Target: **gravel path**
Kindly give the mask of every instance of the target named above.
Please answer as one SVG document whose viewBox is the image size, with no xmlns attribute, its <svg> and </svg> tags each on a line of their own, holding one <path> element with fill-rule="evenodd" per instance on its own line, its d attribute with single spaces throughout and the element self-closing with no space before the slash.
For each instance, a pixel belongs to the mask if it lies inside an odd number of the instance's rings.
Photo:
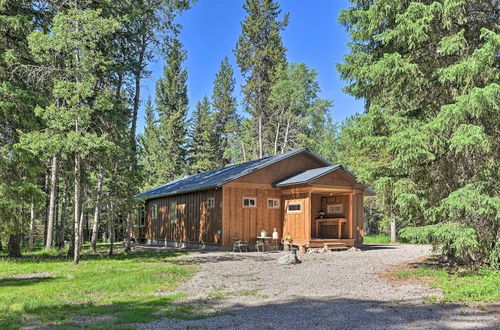
<svg viewBox="0 0 500 330">
<path fill-rule="evenodd" d="M 213 316 L 197 320 L 162 319 L 142 326 L 146 329 L 224 328 L 239 329 L 306 329 L 310 328 L 337 329 L 401 329 L 406 328 L 429 329 L 455 329 L 500 328 L 500 318 L 490 310 L 484 310 L 453 304 L 434 304 L 424 301 L 427 296 L 439 296 L 440 292 L 418 284 L 394 284 L 377 275 L 388 268 L 430 254 L 430 246 L 399 245 L 395 246 L 374 246 L 363 251 L 308 254 L 299 255 L 303 262 L 297 265 L 279 266 L 276 261 L 283 253 L 234 253 L 220 252 L 192 253 L 184 262 L 201 264 L 201 269 L 195 276 L 176 291 L 187 293 L 190 298 L 182 302 L 193 306 L 198 310 Z"/>
</svg>

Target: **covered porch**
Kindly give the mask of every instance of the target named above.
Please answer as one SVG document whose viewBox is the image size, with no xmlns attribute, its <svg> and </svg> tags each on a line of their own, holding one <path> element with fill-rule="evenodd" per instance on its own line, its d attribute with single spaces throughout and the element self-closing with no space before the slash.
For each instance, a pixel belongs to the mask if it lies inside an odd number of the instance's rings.
<svg viewBox="0 0 500 330">
<path fill-rule="evenodd" d="M 284 210 L 283 215 L 283 236 L 288 235 L 292 237 L 293 245 L 315 248 L 326 247 L 330 249 L 341 249 L 362 243 L 363 229 L 363 208 L 362 204 L 364 191 L 350 187 L 319 186 L 309 185 L 300 187 L 282 189 Z M 300 207 L 300 211 L 296 210 Z"/>
</svg>

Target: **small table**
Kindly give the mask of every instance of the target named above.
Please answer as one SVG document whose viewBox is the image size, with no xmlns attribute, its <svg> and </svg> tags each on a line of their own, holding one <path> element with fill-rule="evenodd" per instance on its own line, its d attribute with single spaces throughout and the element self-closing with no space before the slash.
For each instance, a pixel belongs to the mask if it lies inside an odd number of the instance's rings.
<svg viewBox="0 0 500 330">
<path fill-rule="evenodd" d="M 263 252 L 265 252 L 266 241 L 273 239 L 271 238 L 273 237 L 263 236 L 257 236 L 257 240 L 263 241 L 262 242 Z M 258 242 L 257 245 L 258 247 Z"/>
<path fill-rule="evenodd" d="M 342 225 L 343 224 L 347 224 L 347 219 L 345 218 L 318 218 L 320 219 L 316 219 L 316 237 L 319 237 L 319 229 L 321 225 L 321 224 L 330 225 L 338 225 L 338 239 L 341 239 L 342 229 L 341 231 Z"/>
</svg>

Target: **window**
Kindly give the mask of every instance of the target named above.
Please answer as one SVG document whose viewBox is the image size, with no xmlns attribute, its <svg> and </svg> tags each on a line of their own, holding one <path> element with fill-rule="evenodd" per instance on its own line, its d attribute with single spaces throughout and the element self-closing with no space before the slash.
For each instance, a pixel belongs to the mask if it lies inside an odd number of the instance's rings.
<svg viewBox="0 0 500 330">
<path fill-rule="evenodd" d="M 153 221 L 157 221 L 158 219 L 158 206 L 156 205 L 152 205 L 151 208 L 152 219 Z"/>
<path fill-rule="evenodd" d="M 271 198 L 267 200 L 268 204 L 268 208 L 279 208 L 280 204 L 280 200 L 278 199 L 271 199 Z"/>
<path fill-rule="evenodd" d="M 177 201 L 171 201 L 170 204 L 170 223 L 173 224 L 177 224 L 178 215 Z"/>
<path fill-rule="evenodd" d="M 213 197 L 208 197 L 207 200 L 207 208 L 214 208 L 215 206 L 215 198 Z"/>
<path fill-rule="evenodd" d="M 254 197 L 244 197 L 243 200 L 243 207 L 256 207 L 256 198 Z"/>
<path fill-rule="evenodd" d="M 289 213 L 301 213 L 302 202 L 291 202 L 288 204 L 287 211 Z"/>
<path fill-rule="evenodd" d="M 137 208 L 137 226 L 142 227 L 146 226 L 145 225 L 145 211 L 144 206 Z"/>
<path fill-rule="evenodd" d="M 330 214 L 338 214 L 342 213 L 342 204 L 329 204 L 331 205 L 327 205 L 327 213 Z"/>
</svg>

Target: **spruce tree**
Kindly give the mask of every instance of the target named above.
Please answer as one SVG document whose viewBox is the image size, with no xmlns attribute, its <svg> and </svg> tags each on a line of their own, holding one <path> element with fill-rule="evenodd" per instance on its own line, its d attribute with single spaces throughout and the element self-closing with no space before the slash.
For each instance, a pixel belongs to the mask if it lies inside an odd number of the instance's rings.
<svg viewBox="0 0 500 330">
<path fill-rule="evenodd" d="M 254 124 L 255 137 L 258 142 L 256 148 L 259 157 L 263 157 L 264 153 L 272 152 L 273 141 L 267 134 L 269 121 L 275 110 L 270 106 L 268 101 L 272 85 L 275 79 L 275 72 L 278 66 L 286 64 L 286 49 L 283 45 L 280 33 L 288 24 L 288 14 L 285 14 L 281 22 L 279 18 L 281 11 L 278 3 L 272 0 L 246 0 L 243 7 L 248 14 L 241 24 L 242 32 L 239 38 L 234 52 L 242 74 L 246 80 L 243 90 L 245 97 L 245 107 L 252 117 Z"/>
<path fill-rule="evenodd" d="M 219 167 L 215 160 L 216 154 L 217 142 L 214 127 L 215 129 L 214 117 L 208 97 L 205 96 L 202 100 L 197 103 L 196 108 L 191 119 L 192 125 L 190 135 L 189 157 L 190 169 L 190 173 L 194 174 L 204 172 L 215 169 Z"/>
<path fill-rule="evenodd" d="M 215 152 L 215 163 L 217 167 L 222 167 L 226 166 L 235 160 L 233 151 L 235 147 L 234 144 L 237 138 L 239 122 L 239 118 L 236 109 L 237 101 L 234 95 L 235 81 L 233 74 L 233 70 L 226 55 L 220 66 L 219 70 L 216 74 L 214 82 L 212 97 L 212 103 L 214 115 L 215 135 L 215 141 L 216 145 Z"/>
<path fill-rule="evenodd" d="M 183 63 L 186 58 L 186 53 L 178 39 L 174 39 L 166 54 L 166 64 L 163 69 L 163 77 L 157 82 L 156 89 L 156 108 L 159 115 L 159 122 L 158 131 L 162 153 L 162 155 L 156 175 L 158 182 L 164 183 L 186 174 L 186 140 L 187 130 L 186 118 L 188 106 L 187 81 L 187 70 L 183 67 Z"/>
<path fill-rule="evenodd" d="M 163 154 L 161 146 L 158 128 L 158 124 L 155 110 L 150 99 L 149 99 L 146 105 L 145 112 L 145 125 L 143 133 L 139 136 L 139 142 L 140 148 L 139 152 L 140 156 L 140 163 L 142 170 L 142 175 L 144 179 L 144 184 L 143 189 L 148 189 L 158 185 L 159 181 L 158 180 L 159 166 L 162 162 L 161 158 Z"/>
<path fill-rule="evenodd" d="M 499 119 L 500 99 L 500 74 L 498 54 L 500 50 L 498 2 L 494 1 L 403 2 L 393 1 L 353 1 L 353 7 L 341 13 L 340 20 L 347 28 L 351 37 L 350 52 L 338 67 L 342 77 L 350 83 L 345 90 L 352 95 L 367 100 L 366 112 L 351 119 L 341 135 L 342 157 L 359 174 L 361 179 L 374 185 L 386 208 L 386 214 L 401 225 L 421 225 L 438 223 L 457 222 L 466 228 L 474 229 L 475 234 L 467 239 L 478 242 L 469 246 L 467 260 L 481 260 L 493 264 L 498 263 L 500 252 L 498 244 L 499 180 L 498 155 L 500 151 Z M 466 259 L 464 254 L 456 256 Z"/>
</svg>

